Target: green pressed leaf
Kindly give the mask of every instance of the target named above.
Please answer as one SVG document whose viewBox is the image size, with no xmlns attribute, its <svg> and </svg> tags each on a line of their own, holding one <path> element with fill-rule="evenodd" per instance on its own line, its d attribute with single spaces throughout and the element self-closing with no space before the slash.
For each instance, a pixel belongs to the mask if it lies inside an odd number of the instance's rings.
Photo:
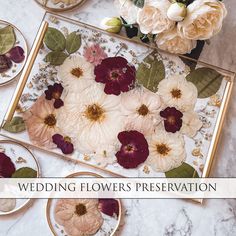
<svg viewBox="0 0 236 236">
<path fill-rule="evenodd" d="M 69 54 L 75 53 L 80 48 L 81 44 L 81 35 L 76 32 L 73 32 L 69 34 L 66 40 L 66 49 Z"/>
<path fill-rule="evenodd" d="M 183 163 L 180 167 L 173 169 L 165 173 L 166 177 L 169 178 L 199 178 L 199 176 L 197 172 L 193 167 L 186 163 Z"/>
<path fill-rule="evenodd" d="M 197 87 L 198 91 L 198 97 L 201 98 L 206 98 L 216 94 L 220 87 L 222 82 L 223 77 L 224 76 L 216 71 L 216 70 L 204 67 L 191 71 L 189 75 L 187 75 L 186 79 L 191 82 Z"/>
<path fill-rule="evenodd" d="M 46 45 L 50 50 L 55 51 L 64 51 L 66 46 L 66 40 L 63 34 L 58 30 L 54 28 L 49 27 L 45 36 L 44 41 Z"/>
<path fill-rule="evenodd" d="M 0 29 L 0 55 L 6 54 L 6 53 L 12 49 L 15 44 L 16 40 L 16 39 L 13 27 L 9 26 L 3 27 L 5 28 Z"/>
<path fill-rule="evenodd" d="M 149 54 L 139 66 L 137 72 L 136 78 L 137 78 L 138 83 L 142 85 L 151 91 L 156 92 L 157 92 L 159 82 L 165 78 L 165 69 L 164 65 L 162 61 L 157 59 L 153 54 Z"/>
<path fill-rule="evenodd" d="M 36 171 L 33 169 L 28 167 L 24 167 L 22 168 L 21 168 L 17 170 L 13 173 L 12 178 L 36 178 L 37 176 L 37 171 Z"/>
<path fill-rule="evenodd" d="M 46 55 L 46 59 L 45 57 L 46 62 L 50 62 L 51 65 L 53 65 L 57 66 L 62 65 L 65 60 L 68 56 L 66 53 L 58 51 L 53 51 Z"/>
<path fill-rule="evenodd" d="M 142 8 L 144 7 L 145 1 L 146 0 L 131 0 L 137 7 Z"/>
<path fill-rule="evenodd" d="M 24 131 L 26 129 L 24 121 L 22 117 L 19 117 L 17 116 L 13 118 L 10 122 L 6 122 L 3 127 L 3 129 L 11 133 L 18 133 Z"/>
</svg>

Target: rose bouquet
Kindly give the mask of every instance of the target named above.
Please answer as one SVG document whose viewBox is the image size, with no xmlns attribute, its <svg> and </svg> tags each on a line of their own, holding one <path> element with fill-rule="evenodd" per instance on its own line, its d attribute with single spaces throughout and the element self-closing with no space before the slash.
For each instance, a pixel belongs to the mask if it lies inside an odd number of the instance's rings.
<svg viewBox="0 0 236 236">
<path fill-rule="evenodd" d="M 137 28 L 135 33 L 130 36 L 137 36 L 144 41 L 151 41 L 161 49 L 176 54 L 186 54 L 191 52 L 197 45 L 197 40 L 207 40 L 219 33 L 222 27 L 223 19 L 227 16 L 227 11 L 224 4 L 219 0 L 115 0 L 115 5 L 119 11 L 120 15 L 125 23 L 126 27 L 134 29 L 135 25 L 139 26 L 137 31 Z"/>
</svg>

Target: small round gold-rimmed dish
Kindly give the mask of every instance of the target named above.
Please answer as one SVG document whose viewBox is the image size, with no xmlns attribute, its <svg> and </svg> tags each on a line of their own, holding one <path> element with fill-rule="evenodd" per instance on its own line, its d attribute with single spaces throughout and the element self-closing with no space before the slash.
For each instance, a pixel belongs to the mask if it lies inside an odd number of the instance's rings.
<svg viewBox="0 0 236 236">
<path fill-rule="evenodd" d="M 10 68 L 7 70 L 1 73 L 0 74 L 0 86 L 3 86 L 11 82 L 15 79 L 17 78 L 17 77 L 21 72 L 27 60 L 28 53 L 28 49 L 27 42 L 24 36 L 20 30 L 17 27 L 10 23 L 6 21 L 2 20 L 0 20 L 0 29 L 4 28 L 8 26 L 12 27 L 14 35 L 15 35 L 15 43 L 13 47 L 20 47 L 23 49 L 24 53 L 24 57 L 23 61 L 17 62 L 17 63 L 11 60 L 10 60 L 12 64 Z M 8 54 L 8 53 L 9 52 L 5 53 Z"/>
<path fill-rule="evenodd" d="M 98 231 L 93 235 L 96 236 L 103 236 L 105 235 L 114 236 L 120 225 L 122 212 L 122 205 L 120 200 L 118 199 L 114 199 L 112 200 L 117 201 L 118 205 L 118 216 L 110 216 L 106 214 L 104 214 L 100 209 L 103 218 L 104 220 L 102 225 Z M 46 213 L 47 221 L 51 231 L 54 236 L 64 236 L 68 235 L 65 231 L 63 227 L 56 222 L 54 214 L 55 208 L 56 202 L 57 204 L 58 199 L 48 199 L 48 200 L 46 208 Z M 94 177 L 101 178 L 103 177 L 99 175 L 91 172 L 77 172 L 65 177 L 67 178 L 88 177 Z M 104 199 L 105 201 L 111 199 Z"/>
<path fill-rule="evenodd" d="M 48 11 L 55 12 L 61 12 L 73 10 L 73 9 L 82 5 L 86 0 L 35 0 L 37 4 L 38 4 L 46 10 Z"/>
<path fill-rule="evenodd" d="M 14 164 L 15 165 L 15 169 L 17 170 L 23 167 L 27 167 L 31 168 L 36 171 L 37 171 L 37 179 L 40 175 L 40 168 L 39 164 L 37 160 L 31 151 L 26 147 L 21 144 L 11 140 L 0 140 L 0 152 L 4 153 L 6 155 L 11 158 L 11 160 Z M 33 199 L 16 199 L 16 203 L 15 208 L 9 211 L 1 211 L 0 209 L 0 217 L 10 215 L 21 211 L 26 208 L 32 203 Z"/>
</svg>

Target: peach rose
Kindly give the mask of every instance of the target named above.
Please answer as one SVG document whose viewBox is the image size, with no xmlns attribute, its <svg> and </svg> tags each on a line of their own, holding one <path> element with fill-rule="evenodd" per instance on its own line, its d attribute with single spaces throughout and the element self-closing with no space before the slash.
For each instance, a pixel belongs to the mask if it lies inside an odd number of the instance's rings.
<svg viewBox="0 0 236 236">
<path fill-rule="evenodd" d="M 190 4 L 187 8 L 187 17 L 182 22 L 178 23 L 178 30 L 181 35 L 186 38 L 194 40 L 205 40 L 210 38 L 216 34 L 221 30 L 223 20 L 227 14 L 227 11 L 224 4 L 222 2 L 215 0 L 197 0 Z"/>
<path fill-rule="evenodd" d="M 196 46 L 196 42 L 197 41 L 184 38 L 181 37 L 178 33 L 176 28 L 170 31 L 164 32 L 160 34 L 156 37 L 156 43 L 159 48 L 163 50 L 167 51 L 171 53 L 178 54 L 183 54 L 190 53 Z"/>
<path fill-rule="evenodd" d="M 37 145 L 49 148 L 53 148 L 56 146 L 55 145 L 52 140 L 52 136 L 60 131 L 57 125 L 57 118 L 55 109 L 53 103 L 55 102 L 51 100 L 46 100 L 45 96 L 43 94 L 33 105 L 32 107 L 23 114 L 23 118 L 25 122 L 26 126 L 31 142 Z"/>
<path fill-rule="evenodd" d="M 138 23 L 140 27 L 140 31 L 144 34 L 156 34 L 169 30 L 175 26 L 175 22 L 168 19 L 167 15 L 167 11 L 171 4 L 168 0 L 162 0 L 158 1 L 147 1 L 145 6 L 141 9 L 139 10 L 137 19 L 137 23 Z"/>
</svg>

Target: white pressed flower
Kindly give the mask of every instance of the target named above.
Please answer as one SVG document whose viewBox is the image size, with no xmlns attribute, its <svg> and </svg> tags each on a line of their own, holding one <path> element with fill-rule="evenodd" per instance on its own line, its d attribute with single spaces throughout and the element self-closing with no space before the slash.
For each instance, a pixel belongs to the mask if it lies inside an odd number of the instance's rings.
<svg viewBox="0 0 236 236">
<path fill-rule="evenodd" d="M 135 24 L 137 21 L 137 15 L 139 8 L 135 6 L 133 2 L 129 0 L 115 0 L 114 2 L 115 6 L 118 10 L 121 17 L 129 24 Z"/>
<path fill-rule="evenodd" d="M 126 93 L 122 94 L 121 102 L 123 111 L 121 112 L 126 115 L 125 122 L 125 129 L 132 130 L 137 130 L 145 135 L 149 135 L 154 132 L 155 124 L 159 124 L 160 120 L 159 118 L 158 120 L 161 103 L 160 99 L 158 95 L 145 89 L 136 89 Z"/>
<path fill-rule="evenodd" d="M 183 114 L 183 119 L 182 117 L 183 122 L 181 130 L 182 133 L 190 137 L 194 137 L 196 135 L 197 131 L 199 131 L 202 126 L 202 123 L 197 113 L 192 111 L 193 112 L 187 112 Z"/>
<path fill-rule="evenodd" d="M 86 88 L 92 85 L 92 84 L 95 79 L 94 70 L 94 66 L 90 63 L 80 56 L 71 56 L 73 57 L 68 57 L 60 67 L 59 66 L 58 75 L 59 79 L 61 80 L 64 87 L 69 89 L 71 93 L 72 92 L 74 91 L 76 92 L 80 92 L 84 90 Z"/>
<path fill-rule="evenodd" d="M 179 75 L 173 75 L 167 79 L 162 80 L 159 84 L 158 88 L 158 92 L 166 106 L 172 107 L 173 106 L 177 108 L 179 110 L 183 112 L 188 111 L 193 109 L 195 105 L 197 100 L 198 92 L 196 86 L 192 83 L 187 81 L 183 76 Z"/>
<path fill-rule="evenodd" d="M 110 144 L 112 145 L 116 142 L 118 133 L 123 129 L 123 117 L 120 110 L 120 98 L 116 96 L 110 95 L 106 95 L 103 91 L 102 85 L 96 84 L 86 89 L 80 93 L 72 93 L 68 94 L 64 102 L 64 109 L 59 109 L 59 118 L 58 122 L 64 133 L 72 134 L 72 137 L 75 138 L 77 147 L 80 152 L 88 154 L 96 153 L 97 149 L 99 149 L 101 145 L 105 143 L 109 146 Z"/>
<path fill-rule="evenodd" d="M 106 167 L 108 165 L 112 164 L 116 161 L 115 154 L 117 150 L 116 149 L 116 145 L 114 144 L 110 145 L 104 144 L 102 144 L 97 148 L 96 153 L 94 158 L 97 164 L 101 167 Z M 118 145 L 118 142 L 117 143 Z"/>
<path fill-rule="evenodd" d="M 156 131 L 158 132 L 154 134 L 149 141 L 149 156 L 146 162 L 152 169 L 158 172 L 166 172 L 170 170 L 178 167 L 184 162 L 186 158 L 186 154 L 184 145 L 185 145 L 184 141 L 183 136 L 177 133 L 173 134 L 168 133 L 164 131 Z"/>
</svg>

